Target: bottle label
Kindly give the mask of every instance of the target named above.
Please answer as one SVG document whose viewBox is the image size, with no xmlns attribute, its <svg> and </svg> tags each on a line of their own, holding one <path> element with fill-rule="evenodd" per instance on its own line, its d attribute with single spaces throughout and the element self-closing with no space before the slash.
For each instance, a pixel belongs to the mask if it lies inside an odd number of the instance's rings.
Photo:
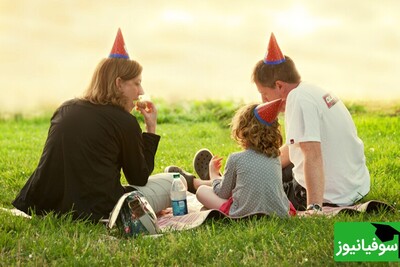
<svg viewBox="0 0 400 267">
<path fill-rule="evenodd" d="M 185 199 L 181 200 L 172 200 L 172 204 L 173 214 L 175 216 L 179 216 L 184 215 L 188 213 L 187 206 L 187 200 Z"/>
</svg>

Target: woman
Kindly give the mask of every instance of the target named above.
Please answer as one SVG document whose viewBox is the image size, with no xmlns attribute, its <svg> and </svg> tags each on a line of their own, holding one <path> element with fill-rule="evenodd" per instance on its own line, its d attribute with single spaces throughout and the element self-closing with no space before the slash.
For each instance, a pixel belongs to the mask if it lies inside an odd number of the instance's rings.
<svg viewBox="0 0 400 267">
<path fill-rule="evenodd" d="M 52 118 L 47 140 L 38 166 L 12 204 L 18 209 L 28 213 L 45 214 L 52 211 L 58 214 L 72 213 L 74 219 L 85 218 L 95 221 L 107 217 L 120 197 L 125 193 L 132 190 L 132 187 L 123 187 L 120 181 L 122 169 L 128 183 L 144 194 L 156 213 L 170 206 L 169 192 L 172 179 L 170 174 L 162 174 L 149 178 L 154 168 L 154 160 L 160 138 L 156 133 L 157 109 L 151 101 L 147 101 L 145 107 L 136 107 L 144 117 L 146 132 L 142 132 L 137 120 L 130 112 L 135 106 L 134 102 L 144 93 L 141 83 L 142 66 L 137 62 L 130 59 L 126 51 L 122 34 L 119 29 L 113 48 L 108 58 L 104 59 L 98 64 L 89 87 L 82 99 L 75 99 L 65 102 L 57 109 Z"/>
</svg>

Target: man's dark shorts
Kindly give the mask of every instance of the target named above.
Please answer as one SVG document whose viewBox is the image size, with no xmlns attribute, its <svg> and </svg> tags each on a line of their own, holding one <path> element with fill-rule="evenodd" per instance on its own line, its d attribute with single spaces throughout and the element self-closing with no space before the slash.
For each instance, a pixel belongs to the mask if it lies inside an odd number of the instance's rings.
<svg viewBox="0 0 400 267">
<path fill-rule="evenodd" d="M 307 204 L 307 194 L 306 189 L 299 184 L 297 182 L 294 178 L 292 168 L 293 170 L 294 165 L 292 163 L 286 167 L 282 169 L 282 178 L 284 190 L 288 198 L 292 203 L 296 210 L 301 211 L 302 211 L 306 210 Z M 337 205 L 330 203 L 323 203 L 323 206 L 326 206 L 337 207 Z"/>
</svg>

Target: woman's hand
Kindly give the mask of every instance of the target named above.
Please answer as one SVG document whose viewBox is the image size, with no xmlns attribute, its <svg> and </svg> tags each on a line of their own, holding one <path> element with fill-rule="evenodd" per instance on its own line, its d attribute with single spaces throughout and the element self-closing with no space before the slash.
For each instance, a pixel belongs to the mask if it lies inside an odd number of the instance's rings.
<svg viewBox="0 0 400 267">
<path fill-rule="evenodd" d="M 157 120 L 157 110 L 154 104 L 150 101 L 145 101 L 146 105 L 144 108 L 137 106 L 136 105 L 136 110 L 137 110 L 144 116 L 144 120 L 146 125 L 146 132 L 155 134 L 156 130 Z"/>
<path fill-rule="evenodd" d="M 214 155 L 210 161 L 209 166 L 209 170 L 210 178 L 211 180 L 222 177 L 221 176 L 220 171 L 222 164 L 222 160 L 223 158 L 216 155 L 215 156 Z"/>
</svg>

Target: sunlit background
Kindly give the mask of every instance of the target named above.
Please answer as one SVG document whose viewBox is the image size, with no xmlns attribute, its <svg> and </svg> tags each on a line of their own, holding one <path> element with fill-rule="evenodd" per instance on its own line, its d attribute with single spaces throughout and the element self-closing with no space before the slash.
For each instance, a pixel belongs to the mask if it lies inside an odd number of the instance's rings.
<svg viewBox="0 0 400 267">
<path fill-rule="evenodd" d="M 399 78 L 400 72 L 400 1 L 381 0 L 290 1 L 286 0 L 274 1 L 220 1 L 216 0 L 182 1 L 175 0 L 155 1 L 50 0 L 0 0 L 0 111 L 26 111 L 54 107 L 66 100 L 81 95 L 85 89 L 98 62 L 109 54 L 118 28 L 122 30 L 130 56 L 144 65 L 143 82 L 144 90 L 152 96 L 168 100 L 213 99 L 242 99 L 246 101 L 260 100 L 251 78 L 251 72 L 256 62 L 264 57 L 270 34 L 274 33 L 283 52 L 294 59 L 303 79 L 324 86 L 344 99 L 383 100 L 400 98 Z"/>
</svg>

